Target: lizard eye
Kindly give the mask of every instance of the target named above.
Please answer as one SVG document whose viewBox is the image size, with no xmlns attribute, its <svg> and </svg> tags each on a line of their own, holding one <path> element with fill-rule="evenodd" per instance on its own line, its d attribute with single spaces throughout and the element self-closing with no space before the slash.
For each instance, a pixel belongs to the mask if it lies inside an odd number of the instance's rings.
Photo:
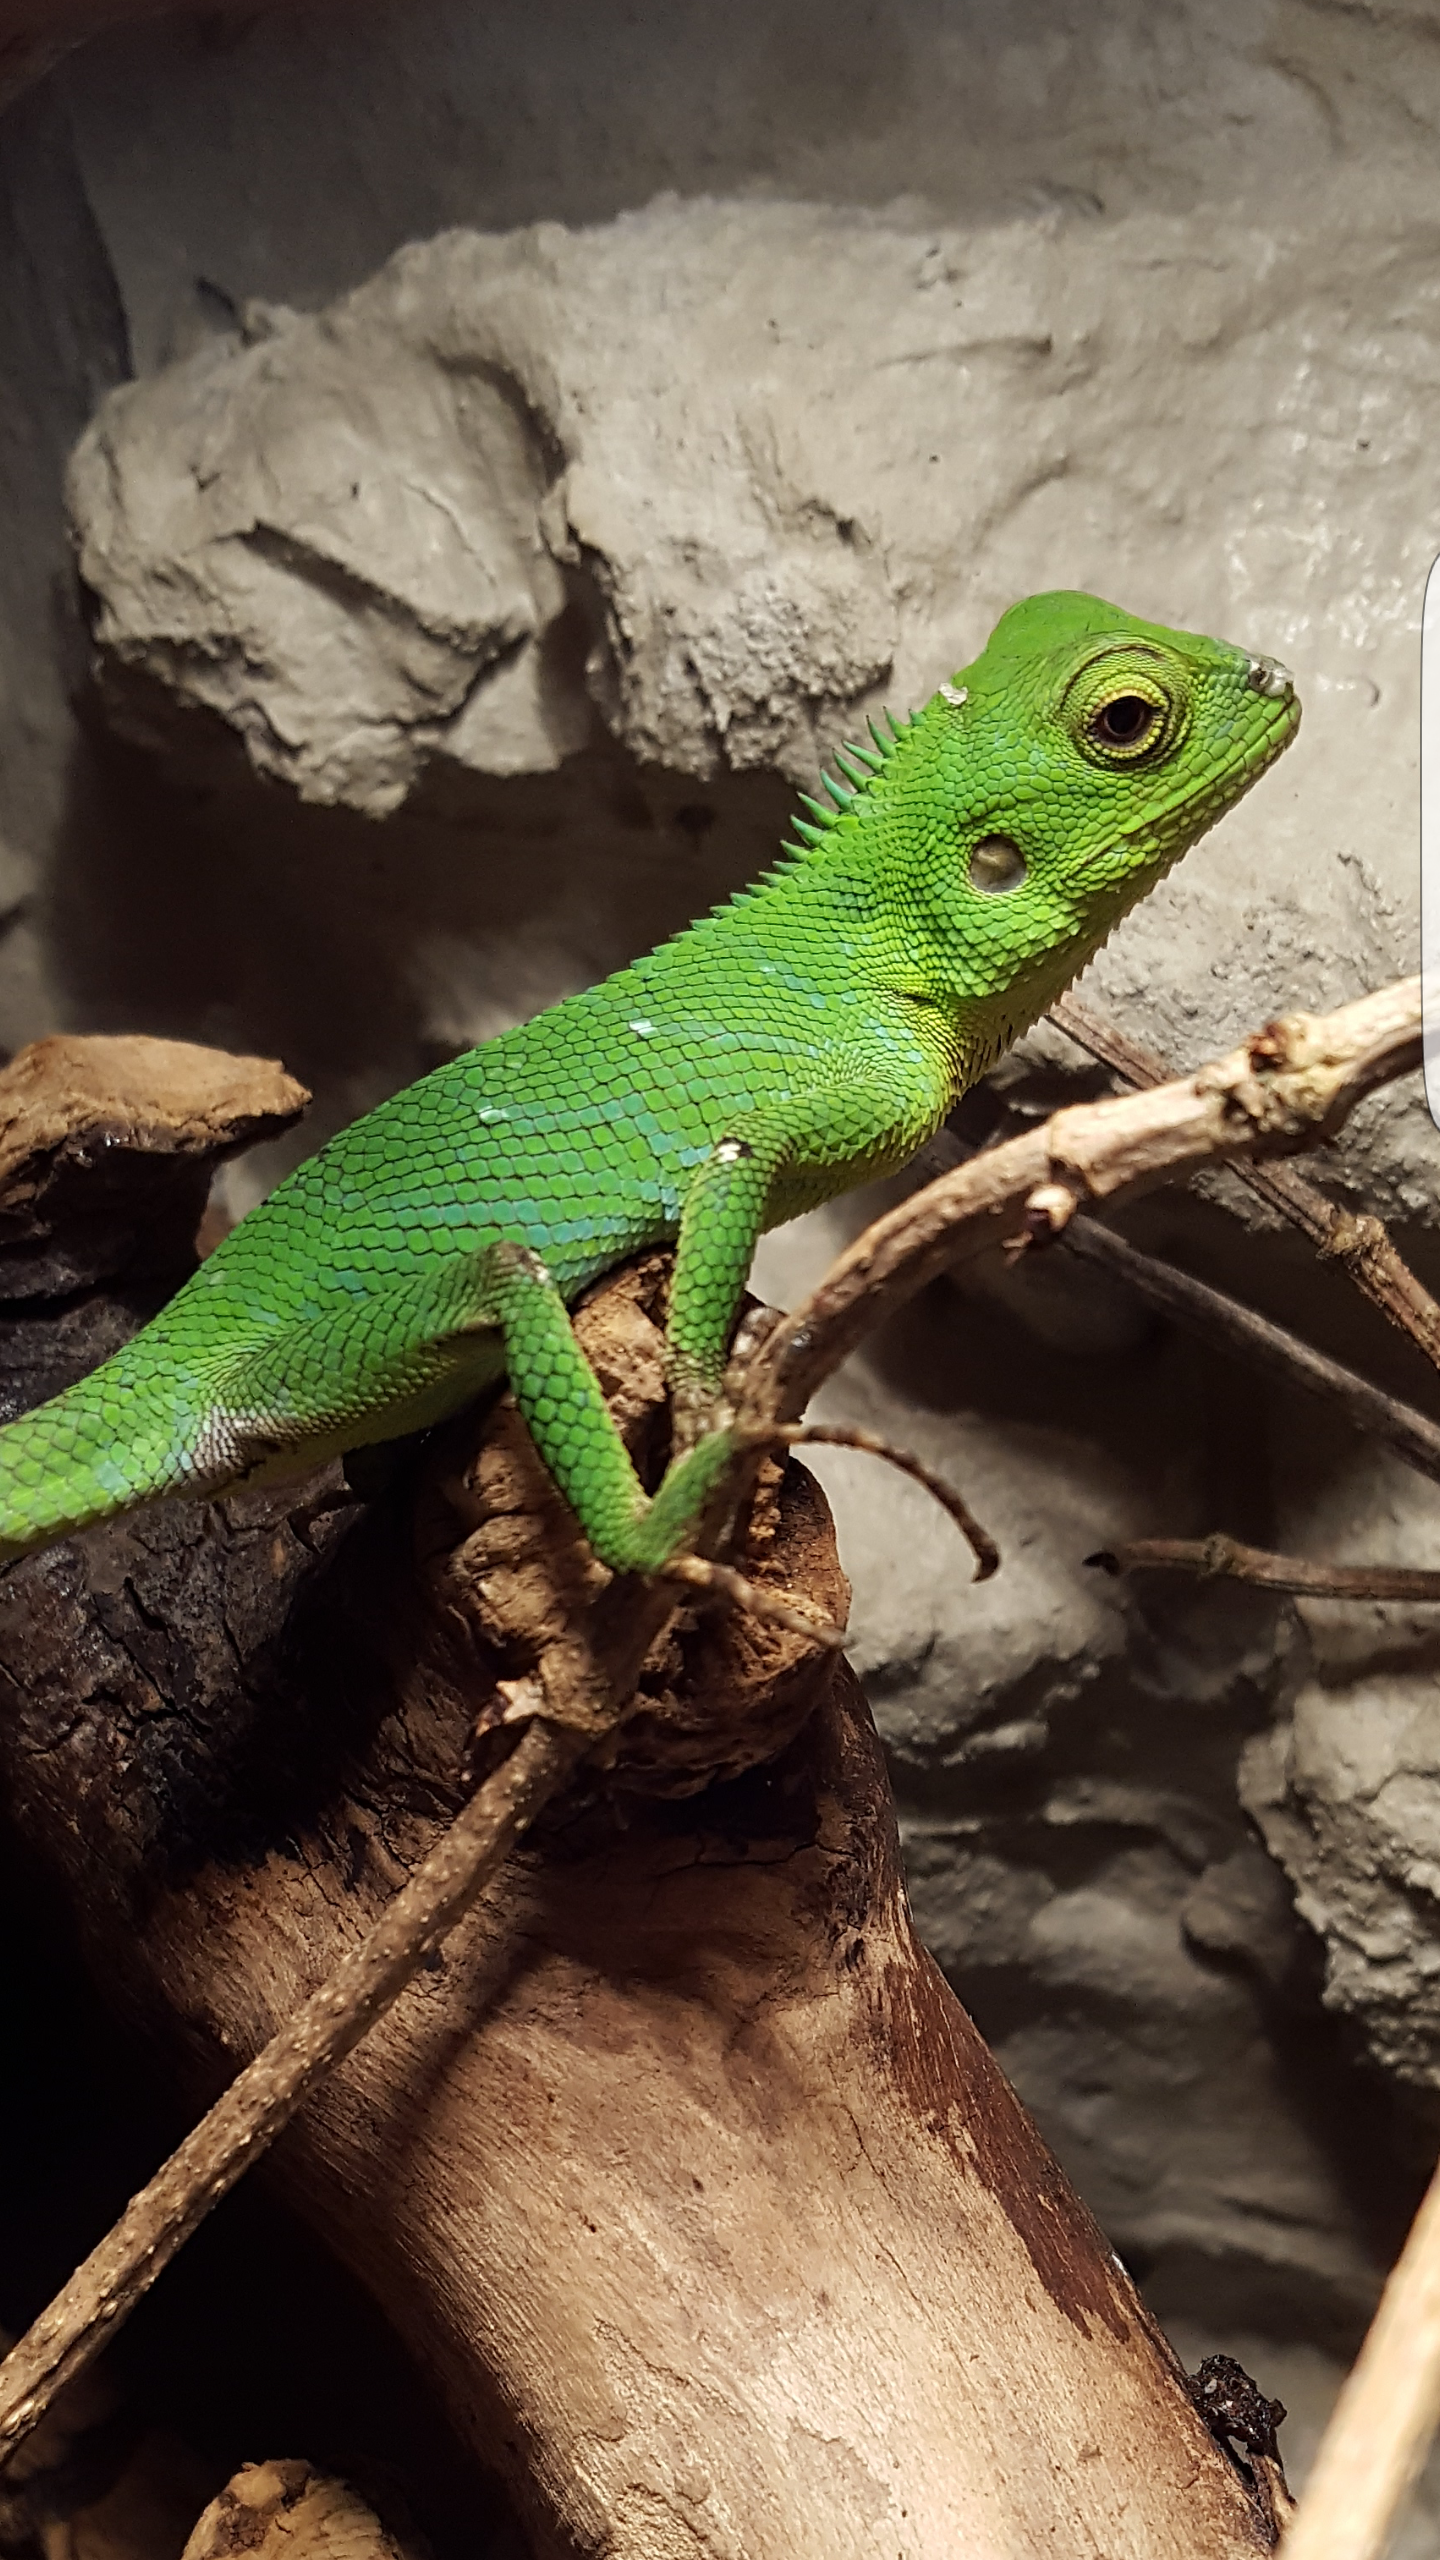
<svg viewBox="0 0 1440 2560">
<path fill-rule="evenodd" d="M 1139 694 L 1125 693 L 1102 705 L 1093 713 L 1089 724 L 1091 737 L 1097 745 L 1134 752 L 1146 742 L 1160 723 L 1161 713 L 1157 705 Z"/>
<path fill-rule="evenodd" d="M 992 836 L 981 840 L 973 849 L 968 863 L 968 877 L 973 888 L 988 894 L 1006 893 L 1020 887 L 1026 876 L 1026 862 L 1018 847 L 1008 838 Z"/>
<path fill-rule="evenodd" d="M 1157 761 L 1177 746 L 1187 732 L 1190 696 L 1183 669 L 1170 667 L 1163 651 L 1145 641 L 1103 648 L 1081 665 L 1067 687 L 1061 706 L 1062 719 L 1074 745 L 1091 765 L 1113 773 Z"/>
</svg>

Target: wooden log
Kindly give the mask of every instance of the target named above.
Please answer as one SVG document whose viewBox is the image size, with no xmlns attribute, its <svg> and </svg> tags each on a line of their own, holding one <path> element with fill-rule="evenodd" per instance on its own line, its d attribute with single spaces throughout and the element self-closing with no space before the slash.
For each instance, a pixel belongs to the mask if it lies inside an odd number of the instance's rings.
<svg viewBox="0 0 1440 2560">
<path fill-rule="evenodd" d="M 1169 2350 L 909 1926 L 882 1755 L 853 1677 L 781 1629 L 690 1616 L 653 1649 L 622 1758 L 567 1794 L 417 1981 L 282 2139 L 273 2173 L 376 2294 L 480 2455 L 504 2472 L 543 2560 L 603 2551 L 610 2560 L 1030 2560 L 1236 2560 L 1272 2546 L 1239 2478 L 1198 2419 Z M 348 1500 L 336 1470 L 304 1490 L 161 1508 L 15 1566 L 0 1585 L 0 1768 L 12 1822 L 64 1881 L 96 1970 L 201 2101 L 257 2050 L 383 1907 L 459 1800 L 477 1715 L 523 1690 L 561 1590 L 588 1606 L 594 1577 L 505 1403 L 460 1425 L 365 1504 Z M 748 1570 L 836 1611 L 844 1594 L 819 1488 L 796 1467 L 762 1489 Z M 587 1315 L 592 1350 L 643 1455 L 660 1394 L 653 1271 L 622 1275 Z M 28 1299 L 26 1388 L 47 1392 L 86 1360 L 85 1327 Z M 126 1310 L 125 1218 L 115 1219 L 117 1271 L 86 1303 L 107 1346 Z"/>
</svg>

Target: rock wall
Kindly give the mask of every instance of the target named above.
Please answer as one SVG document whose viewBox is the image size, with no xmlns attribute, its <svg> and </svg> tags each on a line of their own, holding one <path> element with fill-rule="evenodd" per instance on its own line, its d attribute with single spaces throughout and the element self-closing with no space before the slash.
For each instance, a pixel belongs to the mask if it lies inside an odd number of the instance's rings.
<svg viewBox="0 0 1440 2560">
<path fill-rule="evenodd" d="M 7 1036 L 56 1027 L 151 1029 L 279 1051 L 320 1093 L 313 1135 L 434 1059 L 639 949 L 763 864 L 816 757 L 883 700 L 902 707 L 963 661 L 1014 594 L 1069 583 L 1275 651 L 1296 668 L 1307 725 L 1287 764 L 1126 926 L 1092 973 L 1094 1000 L 1185 1061 L 1287 1004 L 1329 1002 L 1417 963 L 1416 729 L 1419 591 L 1440 537 L 1430 406 L 1440 358 L 1434 187 L 1440 48 L 1427 14 L 1399 7 L 956 5 L 948 0 L 639 14 L 413 1 L 161 26 L 99 41 L 13 110 L 0 136 L 11 217 L 0 269 L 25 284 L 25 321 L 6 356 L 23 530 L 0 566 L 4 876 L 28 902 L 4 942 Z M 1060 1264 L 936 1289 L 831 1398 L 954 1470 L 1006 1548 L 1006 1571 L 978 1593 L 921 1498 L 827 1458 L 855 1587 L 858 1654 L 896 1759 L 921 1922 L 1050 2135 L 1168 2317 L 1346 2345 L 1424 2162 L 1437 2076 L 1433 1632 L 1394 1613 L 1097 1585 L 1082 1557 L 1128 1534 L 1226 1529 L 1323 1554 L 1430 1556 L 1435 1494 L 1313 1413 Z M 1133 1226 L 1433 1407 L 1420 1367 L 1289 1240 L 1241 1227 L 1216 1193 L 1147 1203 Z M 1416 1096 L 1371 1105 L 1332 1176 L 1401 1225 L 1432 1271 L 1440 1150 Z M 997 1079 L 996 1110 L 1040 1110 L 1089 1071 L 1042 1035 Z M 59 495 L 67 454 L 92 411 L 69 481 L 98 680 L 78 695 Z M 855 1203 L 767 1245 L 761 1280 L 786 1295 L 859 1212 Z"/>
</svg>

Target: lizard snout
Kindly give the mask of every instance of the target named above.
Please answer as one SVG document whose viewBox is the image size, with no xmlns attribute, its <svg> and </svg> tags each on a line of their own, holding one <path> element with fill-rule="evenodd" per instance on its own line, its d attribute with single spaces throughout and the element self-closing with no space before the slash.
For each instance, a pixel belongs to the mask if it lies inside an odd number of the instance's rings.
<svg viewBox="0 0 1440 2560">
<path fill-rule="evenodd" d="M 1249 688 L 1267 698 L 1280 699 L 1291 697 L 1294 690 L 1294 680 L 1289 670 L 1276 659 L 1266 656 L 1255 656 L 1250 659 L 1246 682 Z"/>
</svg>

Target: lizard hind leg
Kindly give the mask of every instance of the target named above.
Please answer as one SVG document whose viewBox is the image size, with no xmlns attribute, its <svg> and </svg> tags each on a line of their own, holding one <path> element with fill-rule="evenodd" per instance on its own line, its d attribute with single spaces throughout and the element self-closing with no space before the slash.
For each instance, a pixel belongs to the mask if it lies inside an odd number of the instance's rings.
<svg viewBox="0 0 1440 2560">
<path fill-rule="evenodd" d="M 250 1342 L 233 1354 L 205 1425 L 205 1444 L 192 1452 L 198 1474 L 248 1484 L 284 1481 L 346 1452 L 409 1437 L 460 1410 L 502 1374 L 504 1352 L 489 1307 L 488 1250 L 438 1256 L 414 1275 L 349 1299 L 336 1294 L 318 1315 Z"/>
<path fill-rule="evenodd" d="M 571 1326 L 565 1300 L 533 1251 L 500 1241 L 475 1253 L 436 1254 L 414 1275 L 353 1296 L 332 1290 L 307 1319 L 245 1332 L 201 1361 L 189 1336 L 186 1291 L 111 1362 L 0 1432 L 0 1560 L 166 1495 L 285 1481 L 347 1451 L 426 1428 L 461 1408 L 508 1367 L 519 1406 L 540 1452 L 600 1559 L 618 1570 L 657 1571 L 686 1540 L 731 1445 L 727 1434 L 711 1434 L 672 1466 L 657 1496 L 648 1499 Z"/>
<path fill-rule="evenodd" d="M 733 1434 L 713 1431 L 672 1462 L 656 1495 L 648 1497 L 575 1334 L 562 1296 L 537 1253 L 518 1245 L 500 1242 L 489 1251 L 487 1302 L 502 1336 L 512 1392 L 542 1459 L 573 1509 L 596 1556 L 616 1571 L 658 1572 L 687 1541 L 734 1446 Z"/>
</svg>

